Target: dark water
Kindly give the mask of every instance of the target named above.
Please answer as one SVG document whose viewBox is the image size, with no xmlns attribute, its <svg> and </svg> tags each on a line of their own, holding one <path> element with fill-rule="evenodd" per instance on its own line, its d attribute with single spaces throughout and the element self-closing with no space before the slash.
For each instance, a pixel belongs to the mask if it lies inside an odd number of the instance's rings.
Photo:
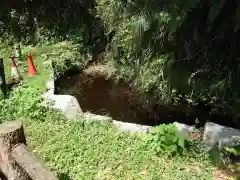
<svg viewBox="0 0 240 180">
<path fill-rule="evenodd" d="M 147 125 L 158 125 L 164 123 L 171 123 L 176 121 L 182 123 L 193 125 L 200 127 L 204 125 L 207 120 L 231 127 L 239 128 L 239 126 L 231 121 L 231 117 L 218 115 L 209 115 L 210 108 L 204 107 L 189 107 L 186 105 L 174 105 L 160 106 L 150 98 L 144 95 L 140 95 L 133 89 L 129 88 L 127 84 L 121 83 L 116 84 L 113 80 L 107 78 L 103 75 L 99 73 L 71 73 L 63 76 L 56 81 L 56 85 L 61 94 L 69 94 L 75 96 L 84 112 L 85 111 L 89 111 L 96 114 L 111 116 L 113 119 L 121 121 Z M 200 123 L 195 123 L 197 118 Z"/>
</svg>

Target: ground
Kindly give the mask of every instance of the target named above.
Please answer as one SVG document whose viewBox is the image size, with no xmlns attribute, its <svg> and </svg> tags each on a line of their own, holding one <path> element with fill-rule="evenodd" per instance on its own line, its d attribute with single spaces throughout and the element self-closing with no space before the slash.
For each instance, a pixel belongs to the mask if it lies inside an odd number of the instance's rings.
<svg viewBox="0 0 240 180">
<path fill-rule="evenodd" d="M 217 180 L 226 179 L 225 175 L 213 165 L 208 157 L 201 154 L 197 155 L 181 156 L 177 156 L 173 158 L 169 158 L 164 155 L 156 156 L 150 151 L 143 147 L 142 140 L 142 135 L 136 135 L 118 132 L 115 128 L 110 127 L 107 125 L 95 123 L 91 124 L 80 122 L 49 121 L 43 122 L 38 122 L 26 121 L 24 126 L 28 141 L 28 145 L 34 154 L 44 161 L 46 165 L 59 174 L 64 174 L 75 180 L 86 179 L 95 179 L 99 180 L 104 179 L 159 179 L 167 179 L 171 180 L 178 179 L 213 179 Z"/>
<path fill-rule="evenodd" d="M 204 154 L 177 156 L 170 158 L 163 154 L 160 156 L 154 155 L 154 153 L 143 146 L 142 139 L 144 135 L 130 134 L 120 132 L 106 124 L 93 123 L 87 124 L 81 120 L 73 121 L 60 120 L 53 116 L 48 116 L 43 121 L 24 118 L 22 120 L 27 138 L 29 148 L 45 165 L 58 174 L 61 180 L 74 179 L 72 180 L 90 179 L 103 180 L 112 179 L 110 180 L 119 179 L 170 179 L 194 179 L 207 179 L 222 180 L 228 179 L 226 175 L 214 165 L 208 155 Z M 34 78 L 26 78 L 26 67 L 27 61 L 23 61 L 23 65 L 19 66 L 20 70 L 23 75 L 24 80 L 31 82 L 32 86 L 43 86 L 48 74 L 43 65 L 42 54 L 49 52 L 50 48 L 31 48 L 34 53 L 33 59 L 37 67 L 37 76 Z M 8 59 L 8 53 L 5 53 L 5 65 L 6 75 L 9 80 L 10 74 L 10 67 Z"/>
</svg>

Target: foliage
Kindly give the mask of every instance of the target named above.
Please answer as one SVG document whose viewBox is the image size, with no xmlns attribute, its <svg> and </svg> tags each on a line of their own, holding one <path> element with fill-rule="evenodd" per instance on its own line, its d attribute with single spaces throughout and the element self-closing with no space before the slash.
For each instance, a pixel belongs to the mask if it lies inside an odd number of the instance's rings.
<svg viewBox="0 0 240 180">
<path fill-rule="evenodd" d="M 228 147 L 224 147 L 221 151 L 221 158 L 222 164 L 224 164 L 232 173 L 236 174 L 236 180 L 240 171 L 240 165 L 239 161 L 240 153 L 240 146 L 238 145 L 234 145 L 236 146 Z"/>
<path fill-rule="evenodd" d="M 137 6 L 139 5 L 134 2 L 129 3 L 129 2 L 124 3 L 123 1 L 115 1 L 115 4 L 111 1 L 113 6 L 112 11 L 106 13 L 110 14 L 110 18 L 113 16 L 119 20 L 114 22 L 116 33 L 112 43 L 112 51 L 108 60 L 112 60 L 116 69 L 115 73 L 120 79 L 123 78 L 139 89 L 142 92 L 149 92 L 154 94 L 161 100 L 167 101 L 170 90 L 167 81 L 166 72 L 164 69 L 169 69 L 169 63 L 167 64 L 166 62 L 173 59 L 171 52 L 172 46 L 171 42 L 165 42 L 167 39 L 169 34 L 167 33 L 168 27 L 174 21 L 168 12 L 155 5 L 149 12 L 145 12 L 145 6 L 140 12 Z M 104 11 L 99 11 L 103 18 L 106 16 Z M 169 51 L 169 54 L 163 54 L 168 51 Z M 160 9 L 157 12 L 155 8 Z M 109 21 L 105 23 L 109 24 Z M 135 8 L 137 9 L 135 13 Z"/>
<path fill-rule="evenodd" d="M 12 43 L 13 42 L 20 41 L 25 44 L 46 44 L 46 42 L 57 42 L 66 40 L 75 42 L 76 43 L 84 43 L 84 48 L 89 51 L 99 51 L 96 49 L 92 48 L 98 39 L 104 40 L 104 29 L 101 20 L 95 17 L 95 1 L 91 0 L 85 1 L 75 0 L 70 2 L 66 1 L 50 0 L 52 1 L 29 1 L 21 0 L 17 2 L 10 1 L 8 2 L 0 2 L 0 36 L 3 37 Z"/>
<path fill-rule="evenodd" d="M 45 64 L 45 68 L 49 69 L 54 68 L 54 78 L 57 78 L 69 69 L 70 69 L 74 67 L 78 67 L 80 70 L 85 65 L 86 61 L 84 54 L 82 51 L 83 49 L 81 44 L 74 44 L 73 42 L 65 41 L 66 42 L 62 42 L 49 46 L 49 50 L 48 51 L 41 54 L 40 55 Z"/>
<path fill-rule="evenodd" d="M 224 150 L 227 154 L 236 156 L 240 156 L 240 146 L 237 146 L 233 147 L 228 147 L 224 148 Z"/>
<path fill-rule="evenodd" d="M 66 41 L 49 45 L 39 46 L 35 47 L 30 45 L 28 46 L 21 45 L 23 59 L 27 60 L 27 54 L 32 51 L 34 63 L 37 69 L 37 76 L 31 78 L 27 77 L 27 69 L 26 64 L 22 59 L 22 63 L 19 61 L 17 61 L 20 73 L 24 80 L 20 83 L 19 87 L 12 89 L 7 99 L 0 99 L 0 121 L 13 120 L 21 118 L 29 118 L 35 120 L 44 120 L 50 116 L 55 116 L 61 119 L 58 115 L 42 106 L 43 99 L 41 95 L 45 90 L 44 87 L 47 79 L 52 70 L 51 65 L 52 61 L 56 62 L 55 71 L 57 76 L 65 72 L 67 69 L 77 65 L 80 69 L 84 64 L 84 59 L 81 53 L 81 44 L 75 44 L 72 42 Z M 9 79 L 11 74 L 9 62 L 9 54 L 14 50 L 7 48 L 5 44 L 0 44 L 3 46 L 3 50 L 5 70 L 6 78 Z"/>
<path fill-rule="evenodd" d="M 27 57 L 28 53 L 34 50 L 34 47 L 31 45 L 27 45 L 29 46 L 23 46 L 22 49 L 20 45 L 22 57 Z"/>
<path fill-rule="evenodd" d="M 134 86 L 143 91 L 153 93 L 162 102 L 169 102 L 170 99 L 175 99 L 176 94 L 180 94 L 185 97 L 181 101 L 185 101 L 191 105 L 196 105 L 201 102 L 208 103 L 215 111 L 233 114 L 237 115 L 237 111 L 239 104 L 238 73 L 237 66 L 237 60 L 240 56 L 237 52 L 237 44 L 236 40 L 239 35 L 239 27 L 238 23 L 239 2 L 235 1 L 226 1 L 224 0 L 220 3 L 216 1 L 207 2 L 191 1 L 149 1 L 144 0 L 138 1 L 109 1 L 101 0 L 98 6 L 99 15 L 104 21 L 107 28 L 114 28 L 117 33 L 112 43 L 112 50 L 107 60 L 114 61 L 109 64 L 114 66 L 118 70 L 114 71 L 119 78 L 125 78 Z M 164 71 L 164 76 L 157 78 L 155 73 L 149 76 L 149 72 L 158 72 L 160 76 Z M 162 65 L 155 65 L 159 59 L 162 59 Z M 108 10 L 104 11 L 105 4 L 108 4 Z M 156 77 L 154 82 L 152 77 Z M 143 83 L 135 83 L 139 81 Z"/>
<path fill-rule="evenodd" d="M 8 99 L 4 99 L 0 100 L 0 110 L 1 108 L 0 115 L 0 120 L 1 122 L 9 120 L 15 120 L 21 118 L 19 117 L 26 118 L 30 118 L 34 120 L 43 120 L 46 116 L 47 111 L 46 110 L 41 104 L 42 100 L 41 96 L 40 96 L 42 92 L 40 88 L 36 86 L 33 86 L 33 84 L 28 84 L 26 83 L 14 89 L 14 90 L 10 95 Z"/>
<path fill-rule="evenodd" d="M 157 154 L 164 154 L 171 155 L 182 154 L 188 147 L 189 143 L 187 139 L 179 132 L 174 124 L 168 124 L 170 125 L 163 124 L 153 128 L 149 135 L 147 135 L 145 139 L 146 147 L 150 148 L 152 150 Z"/>
<path fill-rule="evenodd" d="M 81 121 L 83 120 L 73 121 L 53 121 L 49 120 L 41 123 L 28 120 L 24 121 L 26 134 L 29 140 L 28 144 L 31 151 L 45 163 L 52 170 L 60 174 L 67 174 L 72 179 L 157 179 L 161 178 L 168 179 L 208 179 L 212 179 L 212 170 L 214 170 L 210 161 L 202 156 L 194 157 L 190 154 L 183 157 L 174 157 L 170 159 L 165 155 L 159 156 L 155 156 L 152 152 L 142 146 L 142 137 L 139 135 L 119 132 L 114 128 L 108 125 L 96 122 L 88 123 Z"/>
<path fill-rule="evenodd" d="M 0 113 L 1 121 L 12 120 L 22 120 L 28 140 L 28 145 L 32 152 L 39 158 L 52 170 L 58 173 L 60 179 L 127 179 L 157 179 L 162 176 L 165 179 L 173 179 L 177 178 L 182 179 L 212 179 L 212 171 L 214 168 L 209 159 L 200 154 L 196 157 L 190 153 L 183 157 L 174 157 L 170 159 L 164 152 L 161 157 L 153 155 L 151 150 L 142 146 L 142 138 L 141 136 L 118 132 L 115 128 L 105 124 L 93 122 L 88 124 L 81 119 L 73 121 L 67 121 L 56 112 L 43 107 L 41 95 L 44 90 L 39 87 L 45 87 L 40 81 L 45 83 L 46 77 L 42 75 L 48 69 L 44 68 L 40 68 L 37 76 L 33 78 L 26 78 L 21 86 L 13 90 L 8 99 L 0 100 Z M 25 53 L 30 50 L 34 52 L 35 62 L 41 67 L 42 60 L 50 63 L 56 53 L 62 54 L 63 59 L 58 63 L 61 65 L 65 58 L 77 59 L 82 57 L 77 50 L 74 43 L 65 42 L 53 45 L 35 48 L 29 47 L 25 47 L 21 50 Z M 179 146 L 180 152 L 184 151 Z M 165 134 L 167 138 L 171 136 Z M 171 142 L 175 141 L 170 138 Z"/>
<path fill-rule="evenodd" d="M 172 101 L 179 103 L 183 101 L 195 106 L 203 101 L 216 111 L 233 114 L 237 117 L 240 97 L 238 84 L 239 74 L 238 63 L 239 55 L 238 51 L 239 41 L 239 10 L 240 5 L 238 1 L 230 1 L 222 0 L 221 2 L 208 0 L 203 2 L 189 0 L 183 1 L 175 0 L 171 1 L 161 0 L 134 0 L 130 1 L 122 0 L 87 0 L 61 1 L 56 0 L 46 1 L 21 1 L 0 2 L 0 35 L 4 43 L 12 45 L 14 41 L 20 41 L 24 44 L 35 44 L 48 45 L 56 42 L 69 41 L 80 46 L 80 50 L 62 53 L 59 49 L 55 51 L 53 56 L 61 56 L 58 71 L 62 73 L 68 65 L 63 62 L 69 58 L 74 59 L 70 64 L 75 63 L 79 56 L 76 51 L 80 52 L 81 56 L 87 52 L 94 56 L 96 56 L 106 50 L 108 54 L 107 63 L 114 74 L 119 79 L 124 79 L 141 92 L 147 92 L 152 94 L 162 103 L 168 103 Z M 180 101 L 176 100 L 176 94 L 184 97 Z M 112 39 L 112 31 L 116 33 Z"/>
</svg>

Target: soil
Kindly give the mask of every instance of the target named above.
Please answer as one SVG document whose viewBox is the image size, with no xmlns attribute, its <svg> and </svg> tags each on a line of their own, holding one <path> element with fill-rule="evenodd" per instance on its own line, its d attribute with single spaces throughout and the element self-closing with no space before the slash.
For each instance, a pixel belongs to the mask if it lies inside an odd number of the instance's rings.
<svg viewBox="0 0 240 180">
<path fill-rule="evenodd" d="M 217 115 L 209 115 L 210 109 L 204 106 L 190 107 L 185 104 L 175 105 L 160 105 L 150 96 L 146 94 L 139 94 L 132 88 L 130 88 L 128 84 L 121 82 L 116 83 L 113 78 L 107 76 L 107 74 L 101 66 L 92 66 L 81 72 L 71 70 L 61 77 L 55 82 L 56 86 L 59 91 L 56 93 L 65 94 L 69 94 L 75 97 L 79 102 L 83 111 L 88 111 L 97 114 L 104 115 L 108 115 L 114 119 L 120 121 L 148 125 L 158 125 L 164 123 L 171 123 L 176 121 L 187 124 L 201 127 L 208 121 L 216 122 L 223 125 L 237 128 L 236 124 L 228 120 L 232 117 Z M 200 123 L 195 123 L 197 118 Z"/>
<path fill-rule="evenodd" d="M 123 83 L 116 84 L 112 79 L 106 79 L 106 75 L 98 68 L 88 68 L 83 72 L 79 74 L 67 77 L 61 77 L 58 81 L 58 86 L 61 92 L 60 93 L 72 95 L 76 97 L 80 104 L 83 111 L 89 111 L 93 113 L 103 115 L 107 115 L 117 120 L 127 122 L 136 122 L 139 124 L 144 124 L 155 125 L 156 123 L 154 117 L 150 117 L 151 110 L 147 102 L 138 97 L 137 93 L 135 92 Z"/>
</svg>

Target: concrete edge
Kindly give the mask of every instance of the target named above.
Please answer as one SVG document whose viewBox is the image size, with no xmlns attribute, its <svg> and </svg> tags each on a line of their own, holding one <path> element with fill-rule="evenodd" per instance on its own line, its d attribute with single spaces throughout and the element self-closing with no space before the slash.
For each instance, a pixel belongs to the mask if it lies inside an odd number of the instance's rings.
<svg viewBox="0 0 240 180">
<path fill-rule="evenodd" d="M 104 121 L 112 123 L 114 126 L 118 127 L 120 131 L 127 132 L 135 132 L 139 133 L 143 132 L 146 133 L 150 132 L 153 127 L 154 126 L 149 126 L 119 121 L 113 120 L 111 117 L 94 114 L 87 112 L 83 113 L 83 112 L 80 105 L 76 99 L 76 98 L 70 95 L 55 95 L 54 92 L 55 85 L 54 84 L 53 76 L 52 75 L 50 80 L 46 82 L 46 88 L 47 92 L 45 92 L 42 96 L 46 99 L 50 99 L 50 100 L 54 99 L 53 96 L 56 100 L 59 97 L 67 97 L 72 101 L 69 106 L 69 102 L 61 107 L 59 106 L 63 103 L 58 103 L 58 106 L 52 106 L 50 107 L 61 111 L 68 119 L 72 119 L 80 117 L 83 117 L 86 122 L 97 121 Z M 196 132 L 197 129 L 192 126 L 177 122 L 172 123 L 175 124 L 178 130 L 182 133 L 187 134 L 191 132 Z M 222 148 L 223 145 L 230 144 L 232 145 L 233 143 L 232 141 L 236 139 L 236 138 L 231 135 L 227 137 L 221 138 L 217 141 L 217 145 Z M 205 128 L 203 134 L 203 144 L 210 148 L 208 144 L 204 142 L 204 136 L 206 133 L 206 128 Z M 69 111 L 74 114 L 73 116 L 69 115 L 68 112 Z M 209 123 L 214 124 L 214 123 L 209 122 L 205 124 L 205 127 L 209 124 Z M 239 136 L 236 137 L 240 139 L 240 130 L 239 132 Z M 232 128 L 233 130 L 238 131 L 238 130 Z M 61 100 L 59 101 L 63 102 L 65 101 Z M 67 110 L 62 110 L 65 108 Z M 223 126 L 222 126 L 224 128 L 228 128 Z M 73 108 L 72 110 L 70 109 Z"/>
</svg>

